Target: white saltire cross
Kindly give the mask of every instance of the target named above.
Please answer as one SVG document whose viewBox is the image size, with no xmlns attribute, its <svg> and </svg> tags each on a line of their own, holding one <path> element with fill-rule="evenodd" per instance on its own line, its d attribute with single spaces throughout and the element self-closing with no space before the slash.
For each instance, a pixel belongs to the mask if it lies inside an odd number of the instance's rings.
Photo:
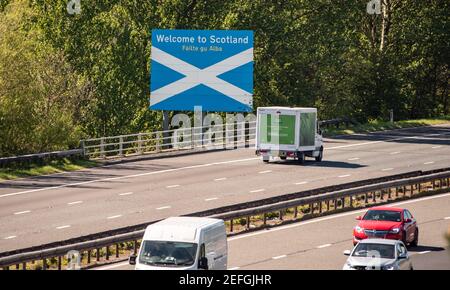
<svg viewBox="0 0 450 290">
<path fill-rule="evenodd" d="M 251 105 L 252 96 L 250 93 L 219 78 L 217 76 L 232 70 L 249 62 L 253 61 L 253 48 L 250 48 L 230 57 L 203 69 L 201 69 L 153 46 L 152 47 L 152 60 L 186 76 L 181 79 L 151 92 L 150 105 L 154 105 L 182 92 L 201 84 L 209 87 L 239 102 L 247 105 Z"/>
</svg>

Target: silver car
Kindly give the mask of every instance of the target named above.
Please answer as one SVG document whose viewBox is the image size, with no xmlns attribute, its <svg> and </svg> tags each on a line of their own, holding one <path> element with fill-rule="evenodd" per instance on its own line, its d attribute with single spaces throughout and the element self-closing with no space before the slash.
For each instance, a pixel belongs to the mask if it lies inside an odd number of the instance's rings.
<svg viewBox="0 0 450 290">
<path fill-rule="evenodd" d="M 413 266 L 408 254 L 406 247 L 402 241 L 383 239 L 366 239 L 361 241 L 351 250 L 344 251 L 344 255 L 349 256 L 342 270 L 413 270 Z"/>
</svg>

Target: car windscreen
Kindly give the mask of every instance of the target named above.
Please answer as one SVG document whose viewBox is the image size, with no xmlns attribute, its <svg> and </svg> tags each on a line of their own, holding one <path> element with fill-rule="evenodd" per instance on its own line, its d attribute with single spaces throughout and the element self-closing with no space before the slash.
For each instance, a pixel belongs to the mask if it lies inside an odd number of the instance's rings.
<svg viewBox="0 0 450 290">
<path fill-rule="evenodd" d="M 151 241 L 147 240 L 143 242 L 141 251 L 139 257 L 139 262 L 143 264 L 155 266 L 189 266 L 194 263 L 197 251 L 197 244 L 193 243 L 180 242 L 160 241 Z"/>
<path fill-rule="evenodd" d="M 396 211 L 382 210 L 369 210 L 363 218 L 363 220 L 387 221 L 398 222 L 402 221 L 401 220 L 401 212 Z"/>
<path fill-rule="evenodd" d="M 378 244 L 364 243 L 359 243 L 353 252 L 352 256 L 355 257 L 372 257 L 376 258 L 376 257 L 388 259 L 394 259 L 395 257 L 395 246 L 393 245 Z"/>
</svg>

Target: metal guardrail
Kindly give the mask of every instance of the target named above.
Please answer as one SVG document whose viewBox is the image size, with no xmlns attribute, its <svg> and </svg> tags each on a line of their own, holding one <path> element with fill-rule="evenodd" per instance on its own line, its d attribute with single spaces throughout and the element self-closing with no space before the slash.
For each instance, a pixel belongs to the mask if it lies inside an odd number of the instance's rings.
<svg viewBox="0 0 450 290">
<path fill-rule="evenodd" d="M 74 150 L 58 151 L 26 155 L 10 157 L 6 157 L 0 158 L 0 167 L 14 163 L 26 163 L 24 162 L 33 163 L 38 163 L 44 160 L 48 159 L 61 158 L 79 156 L 81 157 L 83 154 L 83 149 L 72 149 Z"/>
<path fill-rule="evenodd" d="M 337 209 L 338 203 L 343 208 L 348 204 L 350 208 L 354 208 L 354 201 L 359 198 L 365 202 L 371 200 L 375 203 L 379 199 L 386 201 L 399 197 L 399 193 L 403 193 L 403 197 L 409 192 L 411 198 L 414 194 L 421 193 L 423 190 L 428 191 L 429 187 L 423 185 L 431 182 L 431 189 L 435 191 L 437 184 L 442 188 L 449 188 L 450 182 L 450 171 L 443 173 L 438 173 L 427 176 L 414 177 L 410 178 L 354 188 L 314 196 L 304 197 L 298 199 L 247 209 L 240 210 L 228 213 L 209 216 L 213 218 L 218 218 L 226 220 L 232 220 L 237 218 L 248 217 L 259 215 L 263 215 L 270 212 L 285 210 L 294 207 L 298 207 L 306 205 L 311 209 L 317 209 L 320 214 L 325 209 L 330 209 L 330 201 Z"/>
<path fill-rule="evenodd" d="M 87 139 L 80 141 L 84 156 L 91 158 L 124 157 L 124 156 L 135 155 L 183 150 L 190 150 L 199 148 L 222 149 L 231 149 L 250 146 L 254 142 L 256 134 L 256 121 L 250 121 L 246 122 L 225 124 L 217 124 L 209 126 L 172 129 L 172 130 L 133 134 Z"/>
<path fill-rule="evenodd" d="M 269 204 L 210 215 L 209 217 L 220 218 L 226 221 L 229 235 L 284 223 L 290 221 L 297 221 L 318 216 L 395 201 L 401 199 L 414 198 L 418 196 L 441 193 L 450 191 L 450 171 L 446 171 L 422 176 L 411 177 L 341 190 Z M 102 249 L 105 248 L 104 255 L 108 261 L 114 253 L 117 258 L 121 255 L 121 251 L 129 251 L 136 253 L 139 246 L 139 240 L 143 237 L 145 226 L 158 221 L 153 221 L 145 225 L 142 229 L 107 237 L 28 252 L 11 255 L 0 258 L 0 267 L 7 269 L 15 265 L 15 269 L 27 269 L 27 263 L 34 261 L 42 261 L 42 269 L 48 269 L 48 262 L 54 260 L 56 264 L 55 269 L 62 269 L 65 255 L 70 251 L 74 250 L 82 252 L 85 258 L 85 265 L 90 265 L 93 257 L 99 263 Z M 114 247 L 112 252 L 110 247 Z"/>
</svg>

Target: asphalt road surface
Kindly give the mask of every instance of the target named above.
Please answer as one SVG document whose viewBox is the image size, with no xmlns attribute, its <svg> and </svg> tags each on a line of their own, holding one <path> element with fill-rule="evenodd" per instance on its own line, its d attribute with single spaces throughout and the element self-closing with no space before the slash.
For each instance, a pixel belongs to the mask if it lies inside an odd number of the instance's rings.
<svg viewBox="0 0 450 290">
<path fill-rule="evenodd" d="M 352 249 L 352 229 L 356 224 L 355 217 L 362 214 L 365 210 L 357 210 L 350 212 L 324 217 L 284 226 L 233 237 L 228 239 L 229 254 L 228 269 L 233 270 L 269 270 L 273 269 L 304 270 L 312 269 L 331 270 L 342 269 L 347 257 L 343 255 L 343 251 Z M 450 193 L 401 202 L 389 205 L 408 208 L 417 220 L 420 232 L 418 246 L 409 248 L 409 252 L 415 270 L 450 270 L 450 252 L 447 248 L 447 243 L 444 236 L 450 224 Z M 134 267 L 123 262 L 117 264 L 101 267 L 97 270 L 113 269 L 118 270 L 130 270 Z"/>
<path fill-rule="evenodd" d="M 370 178 L 390 175 L 417 170 L 428 170 L 450 166 L 450 125 L 435 126 L 338 137 L 325 140 L 324 162 L 318 163 L 311 160 L 302 166 L 294 162 L 276 161 L 266 164 L 254 155 L 254 149 L 241 149 L 126 163 L 55 175 L 0 182 L 0 252 L 52 242 L 182 214 L 304 190 Z M 260 263 L 253 259 L 248 259 L 251 267 L 275 266 L 281 259 Z M 283 245 L 298 240 L 299 236 L 294 235 L 287 238 L 279 235 L 278 239 Z M 435 204 L 436 208 L 428 208 L 433 212 L 439 210 L 446 211 L 450 216 L 450 207 L 447 202 L 445 209 L 442 204 Z M 338 236 L 327 233 L 329 228 L 325 226 L 318 232 L 331 237 Z M 231 265 L 246 267 L 230 259 Z M 342 242 L 342 246 L 348 246 L 350 242 Z M 323 252 L 332 250 L 324 247 Z M 347 231 L 344 239 L 349 239 Z M 331 242 L 324 239 L 323 244 Z"/>
</svg>

